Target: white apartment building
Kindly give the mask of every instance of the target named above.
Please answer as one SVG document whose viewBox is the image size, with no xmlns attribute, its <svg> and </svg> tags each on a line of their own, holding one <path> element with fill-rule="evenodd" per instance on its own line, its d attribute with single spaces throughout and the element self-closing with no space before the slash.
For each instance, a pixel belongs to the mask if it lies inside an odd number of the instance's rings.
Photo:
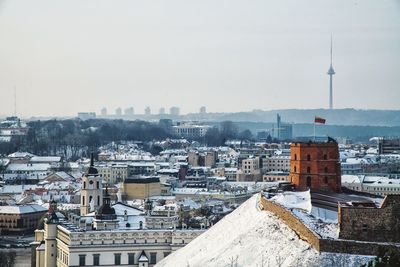
<svg viewBox="0 0 400 267">
<path fill-rule="evenodd" d="M 267 157 L 262 159 L 263 165 L 263 171 L 266 172 L 282 172 L 289 173 L 290 171 L 290 156 L 285 156 L 282 155 L 278 156 L 273 156 Z"/>
</svg>

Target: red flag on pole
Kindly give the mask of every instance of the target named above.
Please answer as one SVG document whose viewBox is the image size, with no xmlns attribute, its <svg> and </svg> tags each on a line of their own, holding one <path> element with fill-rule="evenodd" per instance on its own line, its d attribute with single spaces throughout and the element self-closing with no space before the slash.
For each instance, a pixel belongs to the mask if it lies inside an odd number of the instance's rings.
<svg viewBox="0 0 400 267">
<path fill-rule="evenodd" d="M 325 124 L 326 120 L 324 118 L 317 116 L 315 116 L 315 121 L 314 122 L 316 123 Z"/>
</svg>

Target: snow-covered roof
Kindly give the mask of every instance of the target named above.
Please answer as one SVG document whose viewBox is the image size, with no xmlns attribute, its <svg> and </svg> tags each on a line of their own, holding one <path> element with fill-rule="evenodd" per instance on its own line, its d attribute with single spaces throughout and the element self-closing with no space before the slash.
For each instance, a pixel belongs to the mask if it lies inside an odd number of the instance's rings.
<svg viewBox="0 0 400 267">
<path fill-rule="evenodd" d="M 0 214 L 22 214 L 31 213 L 42 212 L 46 212 L 46 210 L 45 208 L 41 206 L 36 204 L 31 204 L 33 205 L 27 205 L 7 206 L 0 206 Z"/>
<path fill-rule="evenodd" d="M 345 183 L 360 183 L 360 178 L 356 175 L 343 175 L 342 174 L 341 179 L 342 184 Z"/>
<path fill-rule="evenodd" d="M 30 160 L 30 162 L 35 162 L 39 163 L 41 162 L 48 163 L 55 162 L 59 162 L 61 161 L 61 157 L 55 156 L 33 156 Z"/>
<path fill-rule="evenodd" d="M 30 158 L 34 156 L 36 156 L 28 152 L 15 152 L 13 153 L 8 155 L 7 157 L 10 158 Z"/>
<path fill-rule="evenodd" d="M 29 163 L 25 164 L 21 163 L 12 163 L 8 165 L 7 170 L 8 171 L 46 171 L 50 169 L 51 167 L 52 166 L 48 163 Z"/>
</svg>

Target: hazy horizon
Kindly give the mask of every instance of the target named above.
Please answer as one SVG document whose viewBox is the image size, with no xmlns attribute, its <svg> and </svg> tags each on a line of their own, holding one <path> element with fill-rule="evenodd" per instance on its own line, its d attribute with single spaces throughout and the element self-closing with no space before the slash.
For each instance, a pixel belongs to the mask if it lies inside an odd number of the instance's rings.
<svg viewBox="0 0 400 267">
<path fill-rule="evenodd" d="M 200 106 L 206 106 L 208 112 L 235 112 L 255 110 L 328 108 L 328 98 L 330 34 L 334 39 L 334 108 L 379 109 L 400 110 L 400 1 L 385 1 L 301 1 L 289 0 L 279 1 L 207 0 L 198 2 L 178 0 L 160 1 L 80 1 L 22 0 L 12 1 L 0 0 L 0 33 L 2 37 L 0 44 L 0 116 L 11 115 L 14 110 L 14 86 L 17 86 L 18 114 L 24 117 L 39 116 L 75 116 L 78 111 L 92 111 L 98 113 L 102 107 L 107 107 L 109 113 L 114 113 L 117 107 L 125 108 L 133 106 L 136 113 L 143 113 L 145 106 L 150 106 L 154 114 L 161 107 L 179 106 L 182 113 L 196 113 Z"/>
</svg>

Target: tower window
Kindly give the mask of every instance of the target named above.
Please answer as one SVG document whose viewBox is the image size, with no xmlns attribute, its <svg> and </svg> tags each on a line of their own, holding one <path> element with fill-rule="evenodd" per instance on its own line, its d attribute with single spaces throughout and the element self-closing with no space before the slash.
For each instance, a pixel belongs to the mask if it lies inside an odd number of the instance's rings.
<svg viewBox="0 0 400 267">
<path fill-rule="evenodd" d="M 324 169 L 325 173 L 328 173 L 328 168 L 326 166 Z"/>
<path fill-rule="evenodd" d="M 82 196 L 82 206 L 85 206 L 85 196 Z"/>
<path fill-rule="evenodd" d="M 326 175 L 324 178 L 324 181 L 327 185 L 328 181 L 328 177 Z"/>
<path fill-rule="evenodd" d="M 307 180 L 306 183 L 307 181 L 307 186 L 310 187 L 311 187 L 311 177 L 309 176 L 307 176 Z"/>
<path fill-rule="evenodd" d="M 86 181 L 84 181 L 83 184 L 83 189 L 86 189 Z"/>
<path fill-rule="evenodd" d="M 97 205 L 100 206 L 100 196 L 97 196 Z"/>
<path fill-rule="evenodd" d="M 307 173 L 311 173 L 311 168 L 309 167 L 307 167 Z"/>
<path fill-rule="evenodd" d="M 310 161 L 311 159 L 311 157 L 308 153 L 307 157 L 307 161 Z"/>
<path fill-rule="evenodd" d="M 97 186 L 97 190 L 98 189 L 100 188 L 99 183 L 99 181 L 96 182 Z"/>
<path fill-rule="evenodd" d="M 298 171 L 297 170 L 296 166 L 294 166 L 294 172 Z"/>
<path fill-rule="evenodd" d="M 294 160 L 297 160 L 297 154 L 294 155 Z"/>
<path fill-rule="evenodd" d="M 327 160 L 327 156 L 328 155 L 324 154 L 324 160 Z"/>
</svg>

